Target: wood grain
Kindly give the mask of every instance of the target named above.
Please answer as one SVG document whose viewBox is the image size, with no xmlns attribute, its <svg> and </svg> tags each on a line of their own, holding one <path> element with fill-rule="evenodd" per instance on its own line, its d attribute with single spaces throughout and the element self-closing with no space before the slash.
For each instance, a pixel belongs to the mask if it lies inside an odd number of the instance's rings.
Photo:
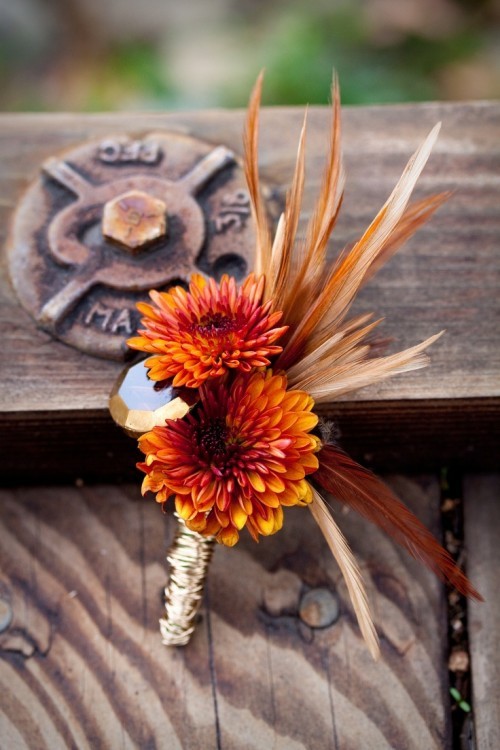
<svg viewBox="0 0 500 750">
<path fill-rule="evenodd" d="M 443 120 L 442 134 L 417 189 L 417 198 L 434 191 L 455 190 L 452 199 L 362 293 L 356 309 L 373 310 L 387 318 L 382 333 L 395 339 L 398 346 L 410 345 L 445 327 L 448 332 L 432 350 L 433 367 L 386 381 L 340 402 L 336 411 L 348 447 L 359 457 L 370 453 L 374 466 L 434 466 L 449 459 L 474 467 L 492 466 L 499 449 L 500 373 L 500 282 L 498 177 L 500 165 L 500 104 L 490 103 L 345 108 L 344 137 L 348 183 L 342 215 L 329 251 L 334 254 L 347 242 L 359 236 L 395 184 L 409 155 L 436 121 Z M 96 476 L 112 476 L 124 470 L 130 457 L 121 458 L 120 442 L 106 412 L 107 397 L 121 365 L 83 355 L 37 329 L 28 314 L 19 306 L 8 279 L 4 254 L 0 261 L 0 334 L 2 338 L 0 413 L 2 431 L 10 436 L 0 461 L 0 472 L 11 481 L 29 464 L 33 468 L 27 482 L 59 470 L 67 479 L 77 473 L 83 455 Z M 243 113 L 219 111 L 189 114 L 127 115 L 0 115 L 0 243 L 6 246 L 9 222 L 20 196 L 46 159 L 88 139 L 121 132 L 140 133 L 165 128 L 228 146 L 240 155 Z M 267 109 L 262 113 L 261 174 L 282 201 L 291 176 L 302 114 L 301 109 Z M 309 119 L 305 221 L 318 189 L 324 161 L 329 114 L 326 108 L 311 108 Z M 49 445 L 61 445 L 61 435 L 69 435 L 75 450 L 66 453 L 64 463 L 53 459 Z M 118 458 L 106 463 L 96 445 L 95 429 Z M 411 458 L 400 448 L 402 440 L 413 446 Z"/>
<path fill-rule="evenodd" d="M 498 595 L 498 575 L 500 568 L 500 548 L 498 543 L 500 531 L 500 475 L 467 476 L 464 485 L 465 519 L 465 539 L 467 551 L 467 566 L 469 575 L 477 584 L 485 600 L 483 604 L 468 602 L 468 628 L 471 654 L 473 705 L 475 724 L 476 746 L 482 750 L 494 750 L 500 746 L 500 697 L 498 689 L 498 677 L 500 670 L 499 637 L 500 609 L 500 599 Z"/>
<path fill-rule="evenodd" d="M 340 574 L 309 513 L 301 509 L 288 509 L 283 532 L 256 545 L 248 538 L 234 549 L 216 548 L 200 624 L 188 648 L 162 648 L 157 628 L 164 571 L 161 561 L 173 527 L 152 501 L 140 500 L 137 486 L 2 490 L 0 498 L 0 597 L 11 604 L 14 616 L 10 628 L 0 635 L 0 737 L 8 750 L 121 747 L 244 750 L 267 748 L 287 750 L 341 748 L 345 750 L 395 748 L 449 748 L 443 589 L 436 579 L 376 530 L 336 507 L 339 522 L 358 556 L 374 606 L 382 647 L 382 660 L 375 664 L 363 646 Z M 308 628 L 297 616 L 299 601 L 304 592 L 325 586 L 339 595 L 341 616 L 335 624 L 322 630 Z M 428 525 L 435 529 L 439 518 L 437 481 L 431 478 L 408 479 L 396 476 L 391 484 Z"/>
</svg>

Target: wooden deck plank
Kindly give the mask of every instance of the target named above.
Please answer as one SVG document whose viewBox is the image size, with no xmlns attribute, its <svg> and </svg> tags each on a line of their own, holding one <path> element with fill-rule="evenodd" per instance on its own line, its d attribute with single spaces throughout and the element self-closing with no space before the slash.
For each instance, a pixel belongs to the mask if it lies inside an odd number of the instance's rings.
<svg viewBox="0 0 500 750">
<path fill-rule="evenodd" d="M 485 599 L 484 603 L 469 601 L 468 606 L 468 627 L 471 657 L 474 720 L 477 749 L 496 750 L 500 745 L 500 696 L 498 688 L 498 677 L 500 673 L 500 654 L 499 650 L 500 628 L 500 598 L 498 594 L 498 579 L 500 568 L 500 475 L 467 476 L 464 486 L 465 518 L 465 534 L 468 573 Z"/>
<path fill-rule="evenodd" d="M 357 553 L 374 604 L 382 648 L 382 661 L 375 664 L 362 644 L 339 572 L 307 509 L 287 509 L 284 531 L 256 545 L 248 538 L 234 549 L 216 548 L 202 620 L 189 647 L 165 650 L 157 633 L 165 544 L 172 531 L 170 515 L 166 522 L 155 503 L 140 499 L 137 486 L 97 487 L 3 490 L 0 496 L 0 597 L 12 605 L 13 623 L 0 636 L 0 736 L 9 740 L 9 748 L 91 748 L 120 747 L 204 749 L 322 748 L 449 748 L 449 734 L 443 591 L 439 581 L 364 521 L 335 507 L 338 520 Z M 436 479 L 394 477 L 391 485 L 434 531 L 439 521 L 439 494 Z M 304 591 L 325 586 L 339 595 L 341 616 L 334 625 L 312 630 L 296 614 Z"/>
<path fill-rule="evenodd" d="M 382 332 L 402 346 L 412 344 L 445 327 L 448 333 L 432 348 L 433 367 L 387 381 L 340 401 L 335 413 L 341 420 L 345 446 L 360 456 L 360 443 L 375 465 L 427 465 L 452 441 L 444 460 L 475 466 L 491 465 L 499 447 L 500 373 L 500 329 L 498 325 L 500 279 L 498 185 L 500 163 L 499 104 L 492 103 L 345 108 L 344 137 L 348 183 L 341 219 L 329 249 L 332 254 L 360 235 L 393 187 L 409 155 L 436 121 L 443 120 L 442 134 L 417 189 L 417 197 L 446 188 L 456 192 L 429 225 L 362 291 L 357 310 L 372 310 L 387 317 Z M 77 472 L 82 453 L 97 477 L 111 470 L 110 461 L 103 462 L 100 441 L 116 454 L 112 466 L 122 471 L 129 461 L 106 413 L 107 396 L 121 365 L 83 355 L 37 329 L 29 315 L 20 308 L 8 279 L 6 258 L 2 251 L 0 262 L 0 334 L 3 342 L 0 363 L 0 424 L 11 437 L 2 455 L 0 471 L 12 479 L 28 462 L 46 478 L 57 470 L 61 437 L 71 431 L 75 445 L 61 468 L 68 477 Z M 8 225 L 17 201 L 46 158 L 86 140 L 118 132 L 140 133 L 164 128 L 223 144 L 241 154 L 242 111 L 144 115 L 0 115 L 0 245 L 6 247 Z M 263 177 L 282 201 L 290 181 L 302 114 L 299 108 L 265 109 L 262 114 L 261 160 Z M 309 117 L 305 214 L 307 220 L 322 174 L 329 117 L 327 108 L 312 108 Z M 411 448 L 401 452 L 401 439 Z"/>
</svg>

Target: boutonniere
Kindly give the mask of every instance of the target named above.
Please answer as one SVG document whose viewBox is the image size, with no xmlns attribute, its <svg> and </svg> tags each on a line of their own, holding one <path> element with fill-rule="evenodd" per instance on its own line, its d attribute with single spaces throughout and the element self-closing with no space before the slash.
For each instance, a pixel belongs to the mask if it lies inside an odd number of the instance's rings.
<svg viewBox="0 0 500 750">
<path fill-rule="evenodd" d="M 166 593 L 166 616 L 160 621 L 164 643 L 185 644 L 191 634 L 214 541 L 232 547 L 246 530 L 255 541 L 279 532 L 286 523 L 286 507 L 300 505 L 312 513 L 342 571 L 363 636 L 374 658 L 379 655 L 378 641 L 360 571 L 346 539 L 328 507 L 327 492 L 380 527 L 414 556 L 467 596 L 481 597 L 432 534 L 377 477 L 346 455 L 316 411 L 316 407 L 332 405 L 338 397 L 391 376 L 427 365 L 427 350 L 442 334 L 438 333 L 408 349 L 392 354 L 381 354 L 370 335 L 379 322 L 370 315 L 350 316 L 351 306 L 360 288 L 440 206 L 449 195 L 440 193 L 411 204 L 411 194 L 431 152 L 440 127 L 434 127 L 408 163 L 396 187 L 361 238 L 331 262 L 327 258 L 327 245 L 342 203 L 344 180 L 340 143 L 340 106 L 338 84 L 333 85 L 333 113 L 329 152 L 320 194 L 303 240 L 296 237 L 304 185 L 305 120 L 300 138 L 294 175 L 283 212 L 273 238 L 260 192 L 257 162 L 260 96 L 263 76 L 259 77 L 251 97 L 245 129 L 245 170 L 257 236 L 254 271 L 239 287 L 234 278 L 223 276 L 220 282 L 195 274 L 186 290 L 178 285 L 167 292 L 151 291 L 151 304 L 139 303 L 143 326 L 128 346 L 150 355 L 144 362 L 152 389 L 167 387 L 172 411 L 163 410 L 157 424 L 138 438 L 144 461 L 137 466 L 144 472 L 143 492 L 152 492 L 164 509 L 175 508 L 180 527 L 169 557 L 171 571 Z"/>
</svg>

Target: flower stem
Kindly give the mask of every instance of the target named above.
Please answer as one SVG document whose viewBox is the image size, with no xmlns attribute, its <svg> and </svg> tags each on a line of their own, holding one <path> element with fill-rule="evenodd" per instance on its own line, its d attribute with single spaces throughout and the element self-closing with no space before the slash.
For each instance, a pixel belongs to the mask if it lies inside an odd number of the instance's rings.
<svg viewBox="0 0 500 750">
<path fill-rule="evenodd" d="M 160 619 L 160 631 L 164 645 L 176 646 L 186 645 L 189 641 L 195 627 L 196 616 L 201 603 L 208 567 L 213 553 L 215 541 L 215 537 L 205 537 L 198 533 L 188 529 L 182 519 L 176 514 L 177 520 L 177 528 L 175 537 L 167 555 L 167 561 L 170 566 L 170 573 L 168 582 L 164 590 L 164 603 L 166 615 Z"/>
</svg>

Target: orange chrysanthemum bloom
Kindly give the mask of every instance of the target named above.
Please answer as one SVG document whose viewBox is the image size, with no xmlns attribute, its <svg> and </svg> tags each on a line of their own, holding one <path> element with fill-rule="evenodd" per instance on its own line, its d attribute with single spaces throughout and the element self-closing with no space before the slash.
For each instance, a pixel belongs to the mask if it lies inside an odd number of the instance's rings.
<svg viewBox="0 0 500 750">
<path fill-rule="evenodd" d="M 156 306 L 140 302 L 137 307 L 146 316 L 141 320 L 146 329 L 139 331 L 140 335 L 127 341 L 131 348 L 155 354 L 145 362 L 152 380 L 161 381 L 173 377 L 173 385 L 197 388 L 209 378 L 223 375 L 229 370 L 248 372 L 253 368 L 269 366 L 269 357 L 281 353 L 282 347 L 273 344 L 287 329 L 274 327 L 281 318 L 282 312 L 270 312 L 271 302 L 262 305 L 264 278 L 256 280 L 252 273 L 238 289 L 234 278 L 224 275 L 218 284 L 199 275 L 193 276 L 187 293 L 181 286 L 174 287 L 167 294 L 153 291 L 149 294 Z"/>
<path fill-rule="evenodd" d="M 200 388 L 200 402 L 193 412 L 182 420 L 167 420 L 165 427 L 157 427 L 139 439 L 140 448 L 146 455 L 146 461 L 138 466 L 147 474 L 143 482 L 143 492 L 154 491 L 158 502 L 163 503 L 174 494 L 177 512 L 189 528 L 206 536 L 215 536 L 219 542 L 232 546 L 239 540 L 239 530 L 246 526 L 253 538 L 274 533 L 281 528 L 283 521 L 282 507 L 307 504 L 312 501 L 312 490 L 305 477 L 319 467 L 315 453 L 319 447 L 319 440 L 309 432 L 317 425 L 318 417 L 310 412 L 315 402 L 304 391 L 288 390 L 286 376 L 268 370 L 236 375 L 232 381 L 220 379 L 206 383 Z"/>
</svg>

